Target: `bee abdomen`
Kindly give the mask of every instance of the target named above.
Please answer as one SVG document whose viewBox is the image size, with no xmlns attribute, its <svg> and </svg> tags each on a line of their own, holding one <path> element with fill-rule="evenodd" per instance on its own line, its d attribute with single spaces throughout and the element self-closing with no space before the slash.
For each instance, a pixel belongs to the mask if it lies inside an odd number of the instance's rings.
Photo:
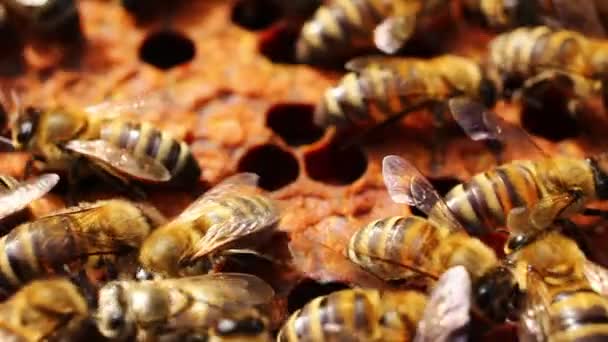
<svg viewBox="0 0 608 342">
<path fill-rule="evenodd" d="M 540 188 L 537 183 L 533 166 L 520 164 L 508 164 L 491 171 L 477 175 L 469 181 L 457 186 L 446 195 L 446 201 L 450 209 L 469 233 L 475 236 L 485 235 L 494 229 L 505 225 L 507 216 L 513 208 L 522 207 L 529 207 L 536 203 L 542 195 Z"/>
<path fill-rule="evenodd" d="M 403 279 L 411 275 L 410 271 L 400 265 L 407 265 L 412 267 L 425 268 L 429 261 L 428 255 L 437 247 L 441 238 L 439 232 L 424 219 L 415 216 L 405 217 L 396 216 L 377 220 L 362 228 L 353 235 L 348 245 L 348 257 L 354 262 L 376 274 L 387 279 Z"/>
<path fill-rule="evenodd" d="M 369 49 L 373 48 L 371 33 L 373 29 L 382 19 L 382 15 L 373 5 L 371 0 L 352 0 L 348 1 L 338 0 L 319 8 L 312 19 L 304 25 L 296 46 L 296 55 L 298 60 L 302 62 L 315 62 L 319 60 L 330 59 L 336 54 L 339 59 L 353 53 L 349 50 L 360 49 Z M 358 40 L 358 46 L 350 46 L 352 40 Z M 368 42 L 366 45 L 361 42 Z"/>
<path fill-rule="evenodd" d="M 145 155 L 158 161 L 164 165 L 171 174 L 173 182 L 177 182 L 183 184 L 189 184 L 199 179 L 201 170 L 196 160 L 192 154 L 187 144 L 174 138 L 169 134 L 158 129 L 147 123 L 131 122 L 124 122 L 118 121 L 102 127 L 100 135 L 101 139 L 112 142 L 114 144 L 131 152 L 135 155 Z"/>
<path fill-rule="evenodd" d="M 326 91 L 320 105 L 316 108 L 315 119 L 319 125 L 326 126 L 332 124 L 340 125 L 363 126 L 383 122 L 392 117 L 400 114 L 409 106 L 415 104 L 419 100 L 424 100 L 429 96 L 426 81 L 406 82 L 394 71 L 388 69 L 373 67 L 359 74 L 355 73 L 350 73 L 343 77 L 337 86 L 331 88 Z M 414 86 L 419 88 L 422 84 L 422 89 L 409 89 Z"/>
<path fill-rule="evenodd" d="M 595 341 L 606 340 L 608 337 L 608 303 L 604 297 L 590 290 L 583 290 L 561 295 L 551 305 L 551 338 L 557 340 L 580 341 Z"/>
<path fill-rule="evenodd" d="M 280 332 L 279 341 L 332 341 L 338 338 L 346 338 L 350 336 L 371 337 L 377 328 L 377 320 L 375 307 L 367 291 L 353 290 L 344 290 L 314 299 L 292 315 Z M 340 329 L 330 329 L 336 326 Z"/>
</svg>

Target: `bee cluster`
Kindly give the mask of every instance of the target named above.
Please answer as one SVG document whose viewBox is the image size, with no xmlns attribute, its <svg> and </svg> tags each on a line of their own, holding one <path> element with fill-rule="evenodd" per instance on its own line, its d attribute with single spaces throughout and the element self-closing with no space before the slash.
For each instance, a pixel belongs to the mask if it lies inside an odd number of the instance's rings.
<svg viewBox="0 0 608 342">
<path fill-rule="evenodd" d="M 533 341 L 608 341 L 608 268 L 601 237 L 608 212 L 602 202 L 608 198 L 608 156 L 606 148 L 608 85 L 608 7 L 600 0 L 567 1 L 435 0 L 215 0 L 195 2 L 129 1 L 0 0 L 0 31 L 10 37 L 9 44 L 0 43 L 0 82 L 3 119 L 0 188 L 0 336 L 3 341 L 388 341 L 482 341 L 491 339 Z"/>
</svg>

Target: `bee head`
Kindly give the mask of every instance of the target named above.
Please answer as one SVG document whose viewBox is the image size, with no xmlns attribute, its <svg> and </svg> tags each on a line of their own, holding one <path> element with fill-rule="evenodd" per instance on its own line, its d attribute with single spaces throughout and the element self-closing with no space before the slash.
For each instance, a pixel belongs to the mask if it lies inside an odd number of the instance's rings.
<svg viewBox="0 0 608 342">
<path fill-rule="evenodd" d="M 596 196 L 600 199 L 608 199 L 608 153 L 602 153 L 588 159 L 589 164 L 593 173 L 595 188 Z"/>
<path fill-rule="evenodd" d="M 103 287 L 99 292 L 99 296 L 97 317 L 97 325 L 101 333 L 108 338 L 113 339 L 123 339 L 131 336 L 135 331 L 135 322 L 130 316 L 123 297 L 123 288 L 118 282 L 112 282 Z"/>
<path fill-rule="evenodd" d="M 496 322 L 503 322 L 509 315 L 515 311 L 517 304 L 519 289 L 515 282 L 512 272 L 505 267 L 500 266 L 493 269 L 477 280 L 474 287 L 474 297 L 476 304 L 486 315 L 490 319 Z"/>
<path fill-rule="evenodd" d="M 13 143 L 16 149 L 21 149 L 29 145 L 30 143 L 36 135 L 40 120 L 41 115 L 41 111 L 39 109 L 32 107 L 26 107 L 20 115 L 16 119 L 12 133 L 13 137 Z"/>
</svg>

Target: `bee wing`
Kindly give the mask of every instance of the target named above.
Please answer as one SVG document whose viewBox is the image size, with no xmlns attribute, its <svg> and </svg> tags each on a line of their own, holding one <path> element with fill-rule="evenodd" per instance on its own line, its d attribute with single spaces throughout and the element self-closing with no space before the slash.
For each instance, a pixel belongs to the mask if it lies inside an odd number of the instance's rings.
<svg viewBox="0 0 608 342">
<path fill-rule="evenodd" d="M 593 290 L 600 294 L 604 296 L 608 296 L 608 269 L 593 262 L 585 259 L 583 266 L 583 271 Z"/>
<path fill-rule="evenodd" d="M 257 305 L 269 303 L 273 298 L 275 293 L 271 286 L 261 279 L 253 275 L 238 273 L 217 273 L 205 275 L 172 279 L 160 280 L 168 287 L 189 287 L 195 290 L 190 292 L 195 294 L 195 300 L 217 306 L 223 306 L 227 304 L 237 306 L 250 305 Z"/>
<path fill-rule="evenodd" d="M 96 163 L 108 168 L 144 181 L 157 182 L 164 182 L 169 181 L 171 177 L 170 173 L 163 164 L 152 158 L 145 155 L 136 156 L 129 151 L 118 147 L 104 140 L 71 140 L 65 146 L 66 149 L 76 153 L 82 155 Z"/>
<path fill-rule="evenodd" d="M 59 211 L 40 218 L 32 223 L 45 228 L 43 241 L 39 251 L 48 251 L 54 255 L 60 255 L 71 260 L 88 255 L 107 254 L 114 254 L 123 252 L 129 249 L 138 247 L 144 236 L 141 231 L 123 230 L 117 235 L 115 231 L 87 230 L 86 227 L 99 226 L 100 213 L 103 209 L 103 205 L 92 205 L 88 207 L 77 207 Z M 127 222 L 128 218 L 124 218 L 124 225 L 119 220 L 112 223 L 116 226 L 133 226 L 133 223 Z M 66 224 L 57 224 L 57 219 L 61 222 Z M 78 219 L 74 219 L 74 215 L 78 215 Z M 77 255 L 68 253 L 82 253 Z"/>
<path fill-rule="evenodd" d="M 547 300 L 548 296 L 546 287 L 539 275 L 533 270 L 529 270 L 526 276 L 526 295 L 524 301 L 524 305 L 519 322 L 519 341 L 533 341 L 537 342 L 546 340 L 547 333 L 550 327 L 549 316 L 549 310 Z"/>
<path fill-rule="evenodd" d="M 185 209 L 175 220 L 181 222 L 185 222 L 194 220 L 201 216 L 200 210 L 210 202 L 215 201 L 221 196 L 230 192 L 237 192 L 244 187 L 256 187 L 259 179 L 259 176 L 253 173 L 239 173 L 224 180 L 203 194 Z"/>
<path fill-rule="evenodd" d="M 466 341 L 467 337 L 463 332 L 470 322 L 471 295 L 471 280 L 467 271 L 463 266 L 455 266 L 446 271 L 439 279 L 435 287 L 431 293 L 422 318 L 419 324 L 414 342 L 437 341 Z"/>
<path fill-rule="evenodd" d="M 194 252 L 191 257 L 191 261 L 204 256 L 217 249 L 229 243 L 253 234 L 258 233 L 264 230 L 273 228 L 275 224 L 279 219 L 279 211 L 274 205 L 270 210 L 253 215 L 249 215 L 246 217 L 233 217 L 219 224 L 214 225 L 209 228 L 201 240 L 196 243 L 194 247 Z"/>
<path fill-rule="evenodd" d="M 605 37 L 606 32 L 601 22 L 597 8 L 593 1 L 581 1 L 579 2 L 567 0 L 554 0 L 551 2 L 556 13 L 556 18 L 548 17 L 542 18 L 546 25 L 555 27 L 575 30 L 596 37 Z"/>
<path fill-rule="evenodd" d="M 432 213 L 440 216 L 442 224 L 447 224 L 451 230 L 459 230 L 464 229 L 456 219 L 447 205 L 431 184 L 414 165 L 402 158 L 394 155 L 390 155 L 383 158 L 383 178 L 388 191 L 393 201 L 397 203 L 404 203 L 419 209 L 428 215 Z"/>
<path fill-rule="evenodd" d="M 453 117 L 471 139 L 476 141 L 493 140 L 501 143 L 503 149 L 502 153 L 511 152 L 514 156 L 533 153 L 533 156 L 539 158 L 547 158 L 546 154 L 532 139 L 522 128 L 507 122 L 491 111 L 488 111 L 486 107 L 480 103 L 470 99 L 462 97 L 458 97 L 449 100 L 448 104 Z M 509 152 L 508 149 L 515 149 Z"/>
<path fill-rule="evenodd" d="M 166 90 L 160 90 L 158 91 L 153 91 L 143 95 L 137 96 L 124 100 L 109 100 L 93 105 L 86 107 L 84 110 L 87 114 L 101 117 L 107 119 L 117 118 L 126 115 L 142 115 L 156 109 L 166 107 L 167 103 L 170 102 L 170 97 Z"/>
<path fill-rule="evenodd" d="M 45 174 L 38 177 L 23 182 L 18 184 L 13 188 L 5 192 L 0 193 L 0 219 L 25 208 L 30 203 L 35 200 L 40 198 L 50 191 L 59 181 L 59 176 L 55 174 Z"/>
</svg>

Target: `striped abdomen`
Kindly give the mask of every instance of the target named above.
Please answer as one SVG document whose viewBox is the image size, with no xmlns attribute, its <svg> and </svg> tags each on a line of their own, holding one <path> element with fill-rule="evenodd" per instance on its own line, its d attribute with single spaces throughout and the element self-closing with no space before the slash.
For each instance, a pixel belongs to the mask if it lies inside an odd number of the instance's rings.
<svg viewBox="0 0 608 342">
<path fill-rule="evenodd" d="M 294 313 L 285 324 L 279 333 L 277 340 L 282 342 L 315 341 L 408 341 L 413 340 L 417 324 L 421 317 L 427 298 L 421 293 L 414 291 L 394 291 L 384 292 L 377 290 L 349 289 L 335 292 L 329 295 L 316 298 Z"/>
<path fill-rule="evenodd" d="M 531 208 L 544 194 L 536 176 L 536 164 L 529 162 L 516 162 L 501 166 L 493 170 L 475 175 L 472 179 L 453 188 L 445 197 L 445 201 L 452 212 L 469 233 L 475 236 L 480 236 L 488 233 L 499 227 L 504 227 L 508 214 L 513 208 L 524 207 Z"/>
<path fill-rule="evenodd" d="M 156 128 L 148 123 L 131 122 L 121 121 L 112 121 L 101 126 L 100 133 L 100 138 L 130 151 L 135 155 L 146 155 L 162 163 L 169 171 L 172 177 L 172 182 L 183 184 L 191 184 L 199 179 L 201 171 L 199 166 L 186 143 L 175 139 L 171 135 Z"/>
<path fill-rule="evenodd" d="M 278 341 L 329 341 L 342 339 L 347 340 L 355 338 L 359 340 L 369 340 L 377 335 L 380 312 L 378 312 L 379 306 L 379 292 L 375 290 L 343 290 L 324 296 L 316 298 L 294 313 L 285 324 L 279 335 Z M 330 329 L 333 324 L 340 329 Z"/>
<path fill-rule="evenodd" d="M 555 296 L 548 310 L 549 314 L 550 326 L 549 336 L 547 336 L 549 341 L 570 341 L 574 342 L 593 341 L 603 341 L 608 340 L 608 300 L 597 293 L 589 289 L 575 291 L 562 293 Z"/>
<path fill-rule="evenodd" d="M 348 256 L 350 260 L 380 277 L 387 280 L 398 279 L 405 279 L 419 274 L 398 265 L 405 265 L 429 272 L 433 272 L 431 259 L 433 253 L 444 238 L 450 233 L 446 230 L 438 228 L 431 224 L 425 219 L 414 216 L 404 217 L 396 216 L 374 221 L 359 230 L 351 237 L 348 248 Z M 391 262 L 381 262 L 386 259 Z"/>
<path fill-rule="evenodd" d="M 338 59 L 345 59 L 363 51 L 368 51 L 374 48 L 373 37 L 373 29 L 390 13 L 382 13 L 390 10 L 390 5 L 383 8 L 379 0 L 336 0 L 320 7 L 313 16 L 303 27 L 296 46 L 296 57 L 301 62 L 321 62 Z"/>
<path fill-rule="evenodd" d="M 535 75 L 550 67 L 590 77 L 589 64 L 587 57 L 589 50 L 589 43 L 585 37 L 573 31 L 562 30 L 556 31 L 544 26 L 532 28 L 521 28 L 499 35 L 490 44 L 490 54 L 491 62 L 503 73 L 528 77 Z"/>
<path fill-rule="evenodd" d="M 368 67 L 360 73 L 349 73 L 335 86 L 326 91 L 320 104 L 316 109 L 315 118 L 318 124 L 325 126 L 332 124 L 354 126 L 364 126 L 383 122 L 402 113 L 413 106 L 420 105 L 432 100 L 443 100 L 449 95 L 449 85 L 440 77 L 428 71 L 421 61 L 411 61 L 411 66 L 400 68 L 400 70 L 373 65 Z"/>
<path fill-rule="evenodd" d="M 12 290 L 31 280 L 55 273 L 60 273 L 64 271 L 63 265 L 77 261 L 78 257 L 83 256 L 84 252 L 81 248 L 82 244 L 72 232 L 77 229 L 78 223 L 67 215 L 53 216 L 48 219 L 22 224 L 0 239 L 0 288 L 7 290 Z"/>
</svg>

